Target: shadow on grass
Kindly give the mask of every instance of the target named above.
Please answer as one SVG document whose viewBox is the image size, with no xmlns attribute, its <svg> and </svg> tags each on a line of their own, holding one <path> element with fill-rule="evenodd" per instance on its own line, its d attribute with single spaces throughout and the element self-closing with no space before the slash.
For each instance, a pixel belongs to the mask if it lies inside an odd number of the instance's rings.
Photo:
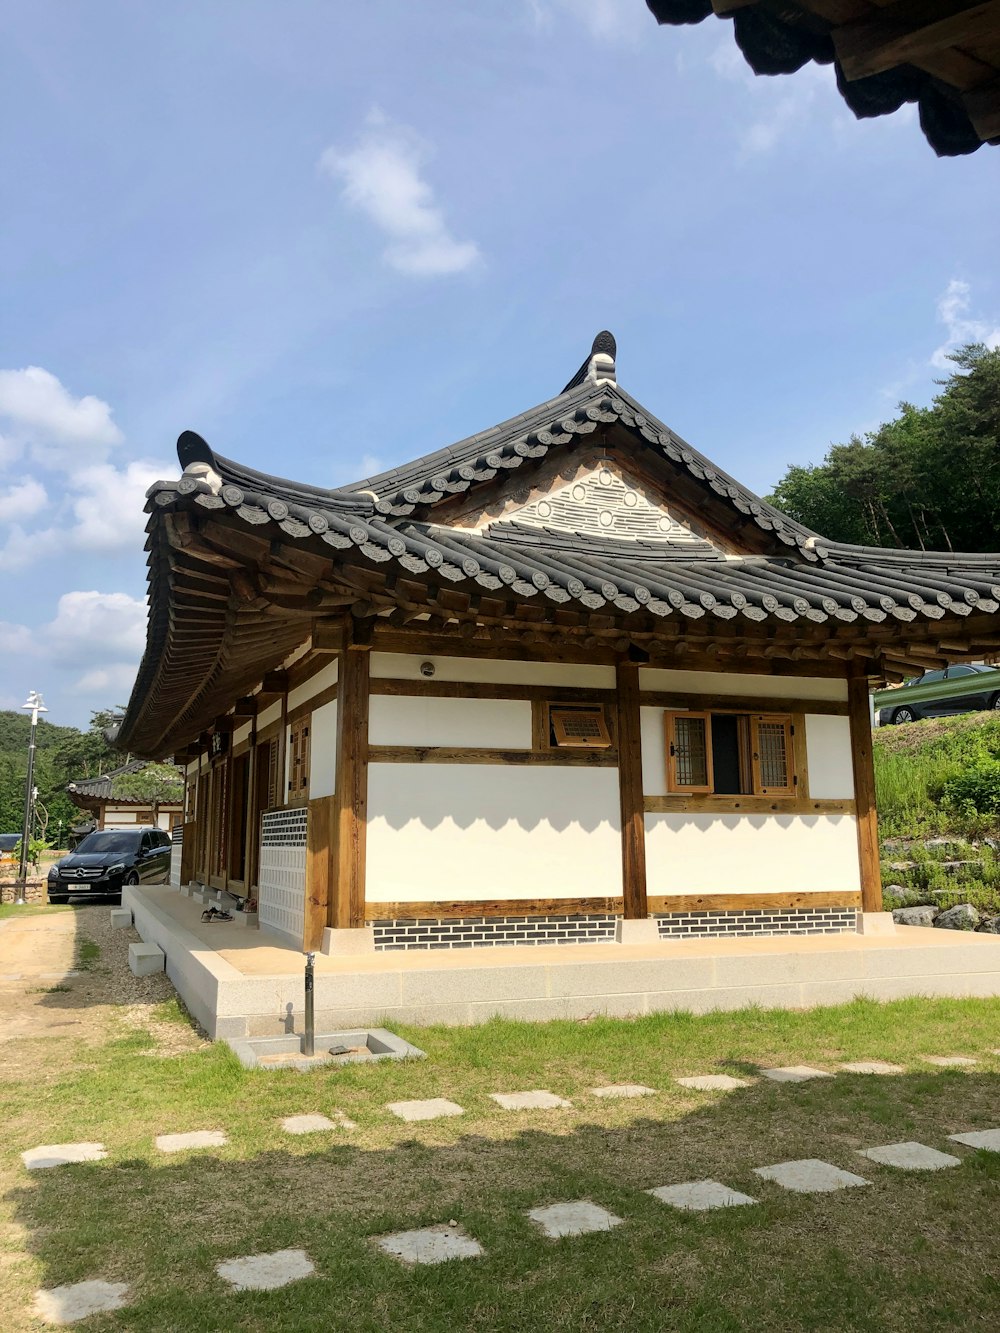
<svg viewBox="0 0 1000 1333">
<path fill-rule="evenodd" d="M 947 1134 L 1000 1124 L 997 1074 L 937 1072 L 883 1078 L 855 1075 L 791 1086 L 760 1082 L 718 1097 L 689 1097 L 658 1107 L 655 1098 L 597 1106 L 578 1093 L 574 1111 L 508 1116 L 467 1097 L 467 1121 L 428 1122 L 406 1139 L 378 1141 L 403 1130 L 380 1109 L 373 1128 L 290 1140 L 274 1124 L 276 1105 L 299 1111 L 305 1086 L 318 1110 L 331 1108 L 337 1079 L 246 1073 L 218 1104 L 172 1108 L 170 1128 L 232 1128 L 233 1145 L 222 1152 L 159 1155 L 146 1135 L 129 1140 L 113 1122 L 106 1129 L 110 1160 L 31 1173 L 7 1198 L 47 1287 L 94 1278 L 130 1283 L 130 1307 L 87 1327 L 146 1330 L 258 1329 L 276 1330 L 627 1329 L 733 1333 L 737 1330 L 903 1330 L 994 1326 L 998 1296 L 996 1218 L 1000 1155 L 972 1152 L 948 1141 Z M 382 1255 L 372 1239 L 384 1233 L 455 1221 L 484 1246 L 483 1258 L 409 1269 Z M 233 1294 L 214 1269 L 222 1259 L 302 1247 L 316 1266 L 316 1276 L 274 1292 Z M 816 1156 L 872 1182 L 837 1194 L 800 1196 L 759 1179 L 753 1167 Z M 526 1216 L 528 1208 L 587 1198 L 624 1220 L 614 1230 L 555 1242 L 546 1240 Z M 758 1200 L 755 1205 L 697 1214 L 672 1210 L 644 1192 L 654 1186 L 713 1178 Z M 962 1165 L 935 1173 L 905 1173 L 874 1165 L 857 1150 L 910 1138 L 955 1154 Z"/>
</svg>

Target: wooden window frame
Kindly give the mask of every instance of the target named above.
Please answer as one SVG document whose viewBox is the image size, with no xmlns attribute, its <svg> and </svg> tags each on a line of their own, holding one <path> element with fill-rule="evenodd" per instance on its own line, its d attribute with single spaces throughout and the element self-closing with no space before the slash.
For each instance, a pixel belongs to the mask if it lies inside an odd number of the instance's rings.
<svg viewBox="0 0 1000 1333">
<path fill-rule="evenodd" d="M 792 713 L 749 713 L 721 707 L 704 710 L 664 710 L 666 789 L 669 795 L 695 795 L 728 803 L 739 798 L 730 793 L 717 793 L 714 788 L 714 767 L 712 747 L 712 717 L 716 715 L 736 716 L 747 721 L 749 732 L 749 772 L 744 773 L 743 749 L 741 744 L 740 763 L 741 776 L 751 789 L 737 795 L 745 797 L 761 797 L 792 801 L 801 795 L 799 780 L 800 758 L 796 726 L 803 727 L 803 717 Z M 689 786 L 678 784 L 676 774 L 676 719 L 680 718 L 702 718 L 706 731 L 708 785 Z M 781 787 L 764 787 L 761 781 L 759 727 L 761 723 L 784 725 L 787 784 Z"/>
<path fill-rule="evenodd" d="M 667 787 L 668 793 L 683 794 L 714 795 L 714 770 L 711 737 L 711 713 L 707 711 L 673 710 L 664 713 Z M 690 720 L 699 719 L 703 721 L 705 729 L 707 785 L 684 785 L 677 782 L 676 722 L 679 717 Z"/>
<path fill-rule="evenodd" d="M 605 705 L 601 703 L 548 702 L 545 707 L 545 726 L 544 739 L 547 743 L 545 748 L 552 750 L 572 749 L 609 750 L 614 747 Z M 559 714 L 588 714 L 595 718 L 600 730 L 598 738 L 574 737 L 566 734 L 564 718 Z"/>
<path fill-rule="evenodd" d="M 310 711 L 288 725 L 288 772 L 285 796 L 288 804 L 306 802 L 309 796 L 311 757 L 311 721 L 312 715 Z"/>
</svg>

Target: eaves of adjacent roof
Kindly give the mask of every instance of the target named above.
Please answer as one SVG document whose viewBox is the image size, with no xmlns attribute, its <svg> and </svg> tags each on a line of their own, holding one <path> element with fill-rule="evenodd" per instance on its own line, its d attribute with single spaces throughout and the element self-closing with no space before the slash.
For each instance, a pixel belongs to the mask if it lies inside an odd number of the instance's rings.
<svg viewBox="0 0 1000 1333">
<path fill-rule="evenodd" d="M 729 3 L 718 17 L 733 21 L 733 37 L 750 67 L 759 75 L 793 74 L 809 62 L 835 66 L 838 91 L 858 119 L 891 114 L 907 103 L 916 103 L 923 133 L 938 156 L 970 154 L 984 143 L 1000 143 L 1000 64 L 997 59 L 1000 24 L 995 9 L 974 0 L 956 0 L 935 4 L 920 0 L 899 0 L 893 4 L 819 0 L 742 0 L 742 4 Z M 658 23 L 672 25 L 698 24 L 720 7 L 709 0 L 646 0 Z M 866 64 L 859 56 L 862 50 L 871 52 Z"/>
<path fill-rule="evenodd" d="M 117 804 L 148 806 L 150 803 L 148 798 L 115 795 L 113 789 L 114 779 L 142 771 L 149 765 L 147 760 L 134 760 L 127 764 L 93 778 L 79 779 L 68 784 L 66 790 L 69 797 L 79 808 L 90 809 L 112 800 Z M 178 776 L 178 801 L 182 800 L 182 782 Z"/>
</svg>

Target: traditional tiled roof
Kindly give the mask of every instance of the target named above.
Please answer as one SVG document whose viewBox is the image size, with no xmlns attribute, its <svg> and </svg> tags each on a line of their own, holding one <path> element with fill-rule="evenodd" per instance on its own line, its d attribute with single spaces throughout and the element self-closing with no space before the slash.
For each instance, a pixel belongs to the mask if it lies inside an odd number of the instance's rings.
<svg viewBox="0 0 1000 1333">
<path fill-rule="evenodd" d="M 700 652 L 794 658 L 857 657 L 873 675 L 907 658 L 907 643 L 938 653 L 937 637 L 970 625 L 969 651 L 985 652 L 1000 636 L 1000 556 L 873 549 L 830 542 L 779 512 L 712 464 L 621 389 L 603 334 L 578 377 L 558 397 L 457 444 L 338 491 L 309 487 L 231 463 L 190 432 L 178 442 L 185 473 L 179 480 L 158 482 L 149 490 L 150 624 L 148 645 L 118 743 L 147 754 L 188 741 L 307 639 L 316 618 L 350 615 L 381 630 L 449 626 L 471 638 L 556 636 L 560 650 L 619 651 L 630 644 L 653 656 L 693 646 Z M 543 488 L 595 454 L 643 474 L 646 495 L 658 493 L 693 526 L 657 538 L 615 530 L 613 535 L 546 524 L 531 499 L 533 479 Z M 514 490 L 529 498 L 522 506 L 508 504 Z"/>
<path fill-rule="evenodd" d="M 755 74 L 792 74 L 810 61 L 835 65 L 838 90 L 858 118 L 894 113 L 905 103 L 917 103 L 923 133 L 939 156 L 971 153 L 985 142 L 1000 143 L 1000 9 L 977 0 L 939 0 L 938 4 L 916 0 L 770 0 L 647 0 L 648 6 L 660 24 L 699 24 L 716 10 L 733 23 L 735 41 Z"/>
<path fill-rule="evenodd" d="M 133 797 L 115 794 L 113 790 L 115 779 L 142 771 L 148 766 L 148 760 L 135 760 L 94 778 L 82 779 L 69 783 L 66 790 L 72 802 L 84 810 L 112 800 L 117 804 L 146 806 L 150 804 L 149 799 L 144 797 Z M 182 779 L 178 773 L 178 791 L 176 800 L 181 801 L 183 794 Z"/>
</svg>

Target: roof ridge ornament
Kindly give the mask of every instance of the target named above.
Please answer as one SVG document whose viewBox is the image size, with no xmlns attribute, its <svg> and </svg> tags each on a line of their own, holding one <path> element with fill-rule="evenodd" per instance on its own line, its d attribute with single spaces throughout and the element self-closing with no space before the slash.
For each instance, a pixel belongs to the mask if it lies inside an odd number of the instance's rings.
<svg viewBox="0 0 1000 1333">
<path fill-rule="evenodd" d="M 617 387 L 616 372 L 616 340 L 609 330 L 603 330 L 596 335 L 593 341 L 590 355 L 561 392 L 565 393 L 585 383 L 589 383 L 595 386 L 606 385 Z"/>
<path fill-rule="evenodd" d="M 186 430 L 179 435 L 177 442 L 178 459 L 183 468 L 184 475 L 203 481 L 214 495 L 219 495 L 223 485 L 223 479 L 218 467 L 216 458 L 210 445 L 197 432 Z"/>
</svg>

